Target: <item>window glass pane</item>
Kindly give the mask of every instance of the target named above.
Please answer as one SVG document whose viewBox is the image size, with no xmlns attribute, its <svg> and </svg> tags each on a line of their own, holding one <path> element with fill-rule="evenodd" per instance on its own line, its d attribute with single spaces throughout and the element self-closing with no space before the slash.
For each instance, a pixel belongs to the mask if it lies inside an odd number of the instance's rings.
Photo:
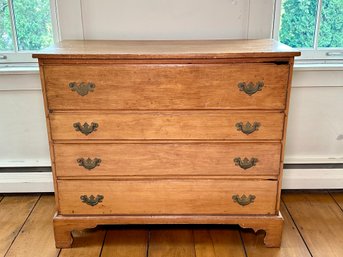
<svg viewBox="0 0 343 257">
<path fill-rule="evenodd" d="M 279 38 L 281 42 L 293 47 L 304 48 L 314 48 L 314 39 L 316 22 L 317 4 L 317 0 L 282 0 L 281 13 L 281 17 L 279 34 Z"/>
<path fill-rule="evenodd" d="M 10 16 L 9 12 L 8 1 L 6 0 L 0 0 L 0 51 L 6 51 L 13 50 L 14 48 L 12 37 L 11 24 Z"/>
<path fill-rule="evenodd" d="M 16 28 L 17 32 L 18 50 L 38 50 L 47 47 L 53 43 L 53 37 L 51 17 L 50 10 L 50 0 L 13 0 L 13 6 L 15 17 Z"/>
<path fill-rule="evenodd" d="M 343 47 L 343 0 L 323 0 L 322 4 L 322 8 L 320 24 L 318 47 Z"/>
</svg>

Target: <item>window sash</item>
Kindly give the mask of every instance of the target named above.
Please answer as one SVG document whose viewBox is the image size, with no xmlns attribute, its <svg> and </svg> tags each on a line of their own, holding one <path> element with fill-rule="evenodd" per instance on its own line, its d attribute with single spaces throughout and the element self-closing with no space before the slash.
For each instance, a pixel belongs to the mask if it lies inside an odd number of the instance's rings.
<svg viewBox="0 0 343 257">
<path fill-rule="evenodd" d="M 37 59 L 32 59 L 32 53 L 38 50 L 26 51 L 19 51 L 18 48 L 16 26 L 14 18 L 14 13 L 13 4 L 12 0 L 8 0 L 8 5 L 10 16 L 11 22 L 12 38 L 14 46 L 14 51 L 0 51 L 0 65 L 5 64 L 7 65 L 13 63 L 36 63 Z M 50 1 L 51 23 L 52 21 L 53 38 L 54 42 L 60 41 L 60 35 L 58 22 L 57 15 L 57 0 L 48 0 Z"/>
<path fill-rule="evenodd" d="M 301 57 L 295 57 L 300 61 L 312 61 L 318 63 L 343 63 L 343 47 L 337 48 L 322 48 L 318 47 L 319 32 L 320 28 L 322 4 L 323 0 L 317 0 L 317 11 L 315 31 L 314 40 L 314 48 L 298 48 L 302 53 Z M 281 8 L 282 0 L 275 0 L 274 13 L 273 34 L 273 39 L 279 40 L 279 33 L 281 17 Z"/>
</svg>

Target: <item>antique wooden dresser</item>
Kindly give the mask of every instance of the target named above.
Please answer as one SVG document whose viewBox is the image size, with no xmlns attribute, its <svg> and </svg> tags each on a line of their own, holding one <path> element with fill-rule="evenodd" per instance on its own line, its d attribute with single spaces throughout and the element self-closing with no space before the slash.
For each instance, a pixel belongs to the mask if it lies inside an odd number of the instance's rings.
<svg viewBox="0 0 343 257">
<path fill-rule="evenodd" d="M 284 146 L 293 61 L 298 52 L 273 40 L 217 40 L 213 41 L 63 41 L 55 46 L 34 55 L 39 61 L 47 122 L 54 179 L 57 212 L 54 221 L 56 247 L 70 247 L 72 240 L 71 231 L 94 227 L 101 224 L 238 224 L 242 227 L 266 231 L 265 244 L 270 247 L 279 247 L 281 239 L 283 219 L 279 212 Z"/>
</svg>

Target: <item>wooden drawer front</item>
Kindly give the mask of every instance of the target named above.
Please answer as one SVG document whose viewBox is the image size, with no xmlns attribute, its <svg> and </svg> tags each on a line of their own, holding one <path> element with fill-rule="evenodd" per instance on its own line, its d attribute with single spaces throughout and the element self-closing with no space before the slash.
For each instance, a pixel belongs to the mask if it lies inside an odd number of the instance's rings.
<svg viewBox="0 0 343 257">
<path fill-rule="evenodd" d="M 279 171 L 281 144 L 277 143 L 183 143 L 152 144 L 144 143 L 139 144 L 133 143 L 123 144 L 120 143 L 116 144 L 54 144 L 56 176 L 107 176 L 130 175 L 153 175 L 157 176 L 168 175 L 269 175 L 277 175 Z"/>
<path fill-rule="evenodd" d="M 60 140 L 109 139 L 117 140 L 124 139 L 175 139 L 214 140 L 237 139 L 243 140 L 262 139 L 281 139 L 283 126 L 283 120 L 284 116 L 282 113 L 252 112 L 208 111 L 186 111 L 164 112 L 151 112 L 144 111 L 140 112 L 125 112 L 97 113 L 58 113 L 50 115 L 52 136 L 53 140 Z M 249 121 L 251 125 L 251 130 L 258 126 L 258 130 L 248 134 L 243 133 L 240 129 L 249 130 L 247 125 Z M 84 130 L 83 134 L 80 130 Z"/>
<path fill-rule="evenodd" d="M 60 214 L 102 214 L 106 215 L 113 214 L 129 214 L 133 215 L 138 214 L 146 215 L 153 214 L 259 214 L 275 214 L 276 203 L 277 181 L 259 180 L 173 180 L 140 180 L 124 181 L 64 180 L 58 180 Z M 238 195 L 242 204 L 249 202 L 242 199 L 243 194 L 249 199 L 255 197 L 252 203 L 243 206 L 233 200 L 233 196 Z M 92 195 L 96 199 L 91 199 Z M 96 203 L 99 198 L 100 202 Z"/>
<path fill-rule="evenodd" d="M 44 66 L 45 84 L 47 88 L 47 93 L 49 109 L 112 109 L 247 109 L 283 109 L 285 105 L 286 90 L 288 79 L 289 66 L 285 65 L 249 63 L 245 64 L 165 65 L 76 65 Z M 250 95 L 240 90 L 238 84 L 242 82 L 246 84 L 246 88 L 251 81 L 254 88 L 258 82 L 263 82 L 263 86 L 260 91 Z M 72 85 L 74 92 L 68 85 L 73 82 L 77 83 Z M 94 85 L 94 88 L 88 88 L 92 92 L 87 92 L 86 88 Z M 78 89 L 81 82 L 90 84 L 84 84 Z M 79 95 L 77 91 L 83 87 Z"/>
</svg>

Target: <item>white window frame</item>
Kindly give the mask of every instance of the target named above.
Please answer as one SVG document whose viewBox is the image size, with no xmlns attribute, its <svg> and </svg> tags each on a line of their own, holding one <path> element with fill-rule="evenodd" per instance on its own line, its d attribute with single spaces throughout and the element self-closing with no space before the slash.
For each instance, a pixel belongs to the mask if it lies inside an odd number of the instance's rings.
<svg viewBox="0 0 343 257">
<path fill-rule="evenodd" d="M 316 22 L 314 44 L 315 48 L 299 48 L 301 51 L 301 56 L 296 59 L 296 63 L 300 63 L 329 64 L 343 64 L 343 48 L 317 48 L 319 31 L 320 26 L 321 12 L 319 11 L 317 13 Z M 279 32 L 281 16 L 281 4 L 282 0 L 276 0 L 275 7 L 274 21 L 273 30 L 273 38 L 278 41 L 279 38 Z M 322 0 L 318 0 L 317 7 L 317 11 L 322 9 Z"/>
<path fill-rule="evenodd" d="M 38 50 L 24 51 L 18 51 L 17 43 L 17 39 L 15 25 L 14 17 L 13 4 L 12 0 L 8 0 L 8 6 L 10 14 L 11 21 L 12 27 L 11 25 L 12 31 L 12 38 L 14 45 L 14 50 L 8 51 L 0 51 L 0 66 L 23 65 L 28 65 L 32 64 L 37 63 L 37 59 L 32 59 L 32 53 Z M 57 4 L 57 0 L 50 0 L 50 6 L 52 26 L 53 34 L 53 38 L 54 42 L 60 41 L 60 34 L 58 21 Z"/>
</svg>

